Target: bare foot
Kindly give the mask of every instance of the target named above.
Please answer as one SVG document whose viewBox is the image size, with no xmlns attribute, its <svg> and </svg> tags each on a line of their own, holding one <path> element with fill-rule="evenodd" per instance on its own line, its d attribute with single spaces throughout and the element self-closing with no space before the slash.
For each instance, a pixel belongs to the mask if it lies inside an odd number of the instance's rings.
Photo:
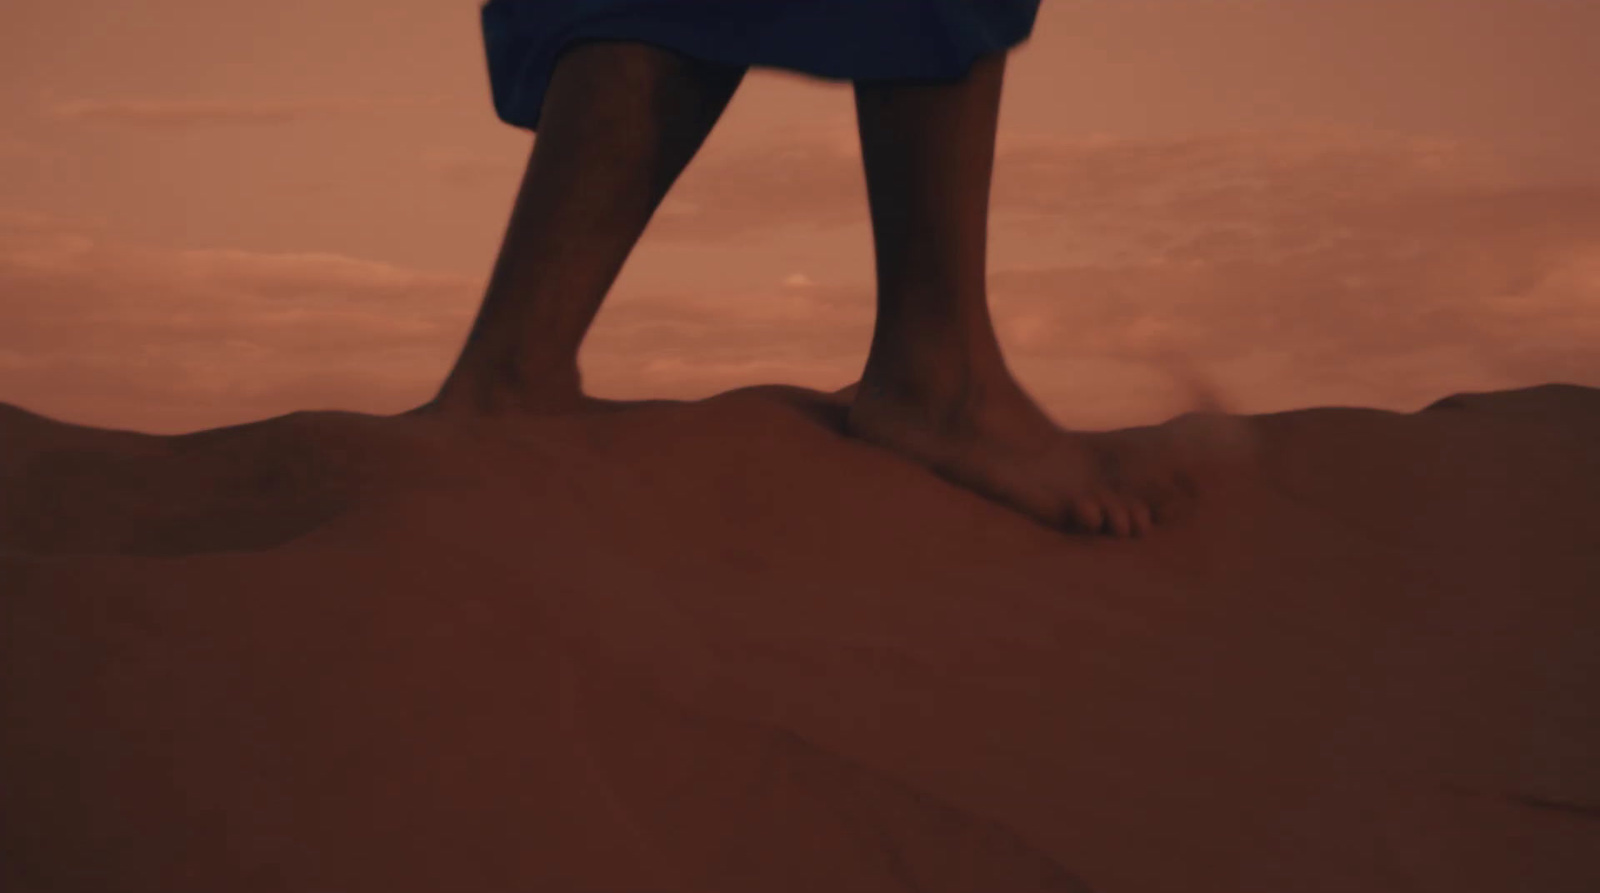
<svg viewBox="0 0 1600 893">
<path fill-rule="evenodd" d="M 399 414 L 403 416 L 431 416 L 453 418 L 485 418 L 508 415 L 563 415 L 580 413 L 597 408 L 595 399 L 579 395 L 567 395 L 539 398 L 523 396 L 509 390 L 496 393 L 473 394 L 470 398 L 453 394 L 438 396 L 428 402 Z"/>
<path fill-rule="evenodd" d="M 595 397 L 583 392 L 579 375 L 572 373 L 568 376 L 550 376 L 528 384 L 498 380 L 475 380 L 466 375 L 453 376 L 433 399 L 398 415 L 413 417 L 440 417 L 448 419 L 487 419 L 495 417 L 574 415 L 611 412 L 670 404 L 676 401 L 661 399 L 623 400 Z"/>
<path fill-rule="evenodd" d="M 988 391 L 957 402 L 922 400 L 864 380 L 854 396 L 846 424 L 852 436 L 898 452 L 924 465 L 945 478 L 1020 511 L 1051 527 L 1128 537 L 1148 534 L 1190 484 L 1176 462 L 1152 439 L 1142 439 L 1132 432 L 1090 433 L 1068 431 L 1057 426 L 1014 381 L 1007 378 L 971 391 Z"/>
<path fill-rule="evenodd" d="M 565 375 L 530 376 L 524 380 L 511 371 L 485 373 L 475 370 L 456 370 L 445 383 L 438 395 L 428 402 L 402 414 L 409 416 L 486 417 L 511 414 L 532 415 L 560 415 L 582 412 L 593 408 L 594 399 L 583 395 L 576 371 Z"/>
<path fill-rule="evenodd" d="M 595 397 L 580 393 L 575 395 L 552 395 L 541 398 L 526 398 L 508 392 L 479 400 L 470 401 L 440 397 L 398 414 L 404 417 L 438 417 L 458 419 L 467 418 L 485 419 L 500 416 L 542 416 L 608 413 L 654 406 L 671 405 L 677 401 L 662 399 L 623 400 Z"/>
</svg>

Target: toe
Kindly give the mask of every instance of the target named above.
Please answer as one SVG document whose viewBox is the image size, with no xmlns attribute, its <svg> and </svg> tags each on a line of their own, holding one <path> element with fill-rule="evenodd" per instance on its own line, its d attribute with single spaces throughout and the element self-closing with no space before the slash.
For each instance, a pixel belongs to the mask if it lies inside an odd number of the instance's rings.
<svg viewBox="0 0 1600 893">
<path fill-rule="evenodd" d="M 1088 533 L 1097 533 L 1101 530 L 1104 520 L 1103 510 L 1097 502 L 1087 497 L 1080 497 L 1073 500 L 1072 504 L 1074 517 L 1080 529 Z"/>
<path fill-rule="evenodd" d="M 1123 500 L 1115 496 L 1106 496 L 1103 501 L 1105 512 L 1109 526 L 1114 534 L 1119 537 L 1124 538 L 1131 536 L 1133 531 L 1131 514 L 1127 505 Z"/>
<path fill-rule="evenodd" d="M 1152 532 L 1155 526 L 1153 514 L 1149 505 L 1142 499 L 1131 500 L 1131 511 L 1133 518 L 1133 523 L 1136 536 L 1143 536 Z"/>
</svg>

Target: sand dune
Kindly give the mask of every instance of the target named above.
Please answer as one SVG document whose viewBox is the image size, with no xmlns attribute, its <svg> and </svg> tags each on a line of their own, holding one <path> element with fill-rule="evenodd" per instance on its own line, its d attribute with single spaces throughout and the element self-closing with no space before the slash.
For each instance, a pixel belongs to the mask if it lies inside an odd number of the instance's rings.
<svg viewBox="0 0 1600 893">
<path fill-rule="evenodd" d="M 0 408 L 0 888 L 16 891 L 856 890 L 1312 891 L 1600 891 L 1600 390 L 1553 386 L 1448 398 L 1416 414 L 1329 407 L 1235 419 L 1225 462 L 1206 468 L 1194 508 L 1145 540 L 1094 539 L 1052 532 L 842 433 L 838 398 L 782 386 L 747 389 L 696 403 L 623 404 L 606 414 L 447 426 L 435 419 L 314 412 L 173 438 L 94 430 Z"/>
</svg>

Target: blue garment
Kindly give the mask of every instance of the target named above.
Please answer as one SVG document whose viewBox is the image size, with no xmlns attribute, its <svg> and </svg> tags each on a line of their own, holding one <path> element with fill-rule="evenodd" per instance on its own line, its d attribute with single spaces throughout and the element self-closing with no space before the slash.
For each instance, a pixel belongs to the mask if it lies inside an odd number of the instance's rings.
<svg viewBox="0 0 1600 893">
<path fill-rule="evenodd" d="M 731 65 L 781 68 L 830 79 L 861 80 L 902 79 L 948 80 L 961 77 L 977 57 L 1012 47 L 1030 36 L 1040 0 L 491 0 L 480 11 L 495 109 L 504 122 L 532 130 L 537 126 L 549 78 L 562 49 L 582 40 L 634 40 L 665 47 L 702 60 Z"/>
</svg>

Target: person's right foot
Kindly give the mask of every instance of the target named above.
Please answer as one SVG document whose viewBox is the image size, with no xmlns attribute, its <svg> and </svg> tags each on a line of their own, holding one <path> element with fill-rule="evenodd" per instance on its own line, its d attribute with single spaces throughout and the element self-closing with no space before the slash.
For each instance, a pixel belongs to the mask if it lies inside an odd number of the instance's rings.
<svg viewBox="0 0 1600 893">
<path fill-rule="evenodd" d="M 1058 427 L 1008 374 L 982 388 L 973 388 L 962 402 L 913 398 L 903 391 L 864 378 L 856 390 L 846 427 L 854 437 L 895 451 L 926 466 L 947 479 L 1022 512 L 1051 527 L 1135 537 L 1150 532 L 1190 483 L 1174 457 L 1153 443 L 1122 435 L 1075 432 Z"/>
</svg>

